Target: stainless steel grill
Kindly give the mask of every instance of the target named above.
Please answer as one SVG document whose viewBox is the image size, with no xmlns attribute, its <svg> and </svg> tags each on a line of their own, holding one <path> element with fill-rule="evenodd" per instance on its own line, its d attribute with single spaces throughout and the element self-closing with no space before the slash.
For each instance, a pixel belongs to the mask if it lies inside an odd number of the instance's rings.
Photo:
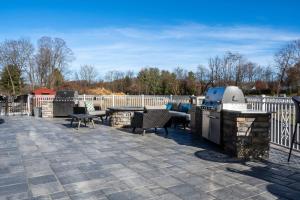
<svg viewBox="0 0 300 200">
<path fill-rule="evenodd" d="M 73 113 L 73 108 L 75 104 L 74 99 L 78 94 L 76 91 L 66 90 L 62 91 L 57 91 L 56 94 L 55 98 L 53 101 L 53 116 L 56 117 L 65 117 Z"/>
<path fill-rule="evenodd" d="M 223 109 L 230 110 L 247 110 L 247 105 L 245 102 L 245 98 L 243 93 L 238 87 L 234 86 L 229 86 L 227 87 L 219 87 L 209 88 L 206 93 L 205 99 L 200 107 L 202 111 L 202 137 L 203 137 L 217 144 L 221 144 L 221 129 L 222 117 L 221 112 Z"/>
</svg>

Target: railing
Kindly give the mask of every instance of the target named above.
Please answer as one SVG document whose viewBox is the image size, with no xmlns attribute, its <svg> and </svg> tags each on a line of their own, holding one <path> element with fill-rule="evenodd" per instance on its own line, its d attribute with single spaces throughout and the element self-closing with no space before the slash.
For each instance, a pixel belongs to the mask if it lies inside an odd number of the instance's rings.
<svg viewBox="0 0 300 200">
<path fill-rule="evenodd" d="M 109 107 L 128 106 L 138 107 L 151 106 L 155 106 L 164 105 L 170 102 L 189 102 L 190 96 L 184 96 L 162 95 L 87 95 L 83 94 L 78 96 L 74 100 L 75 102 L 84 101 L 93 101 L 94 105 L 99 106 L 104 110 Z M 30 96 L 30 101 L 28 109 L 28 113 L 32 113 L 34 107 L 42 107 L 43 102 L 50 102 L 54 100 L 55 96 L 53 95 L 37 95 L 35 96 Z M 62 97 L 61 101 L 65 100 Z"/>
<path fill-rule="evenodd" d="M 0 115 L 28 115 L 28 102 L 22 102 L 4 101 L 0 101 Z"/>
<path fill-rule="evenodd" d="M 50 102 L 54 100 L 55 96 L 56 95 L 34 95 L 36 96 L 31 96 L 29 97 L 31 101 L 31 104 L 32 108 L 37 107 L 42 107 L 42 103 L 45 102 Z"/>
<path fill-rule="evenodd" d="M 285 147 L 290 147 L 291 143 L 291 139 L 295 129 L 295 107 L 293 103 L 291 98 L 285 97 L 280 97 L 258 96 L 250 96 L 246 98 L 250 109 L 257 110 L 266 111 L 271 113 L 271 142 L 278 145 Z M 296 141 L 300 140 L 299 126 L 297 126 Z M 295 144 L 293 149 L 300 150 L 300 145 Z"/>
<path fill-rule="evenodd" d="M 145 106 L 154 106 L 163 105 L 169 102 L 189 102 L 190 97 L 189 96 L 157 95 L 100 95 L 96 96 L 92 95 L 80 95 L 74 100 L 85 101 L 93 101 L 94 103 L 95 104 L 100 105 L 102 109 L 105 109 L 109 107 L 126 106 L 142 107 Z"/>
</svg>

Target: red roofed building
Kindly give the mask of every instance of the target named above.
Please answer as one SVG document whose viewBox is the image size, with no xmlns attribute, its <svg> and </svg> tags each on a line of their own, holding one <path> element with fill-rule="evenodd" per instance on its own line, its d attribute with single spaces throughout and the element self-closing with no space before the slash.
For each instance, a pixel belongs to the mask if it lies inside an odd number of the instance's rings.
<svg viewBox="0 0 300 200">
<path fill-rule="evenodd" d="M 45 88 L 40 88 L 36 89 L 33 91 L 32 92 L 33 95 L 55 95 L 56 93 L 56 91 L 51 89 Z"/>
</svg>

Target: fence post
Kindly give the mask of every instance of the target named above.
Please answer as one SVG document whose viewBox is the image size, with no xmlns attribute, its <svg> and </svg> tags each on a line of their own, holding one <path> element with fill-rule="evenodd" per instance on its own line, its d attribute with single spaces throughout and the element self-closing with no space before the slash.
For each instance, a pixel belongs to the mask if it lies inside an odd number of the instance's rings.
<svg viewBox="0 0 300 200">
<path fill-rule="evenodd" d="M 115 104 L 115 96 L 116 95 L 112 94 L 112 105 L 114 108 Z"/>
<path fill-rule="evenodd" d="M 266 111 L 266 95 L 261 95 L 262 99 L 262 111 Z"/>
<path fill-rule="evenodd" d="M 145 101 L 144 94 L 141 95 L 142 101 L 142 107 L 145 107 Z"/>
<path fill-rule="evenodd" d="M 29 117 L 31 112 L 29 111 L 31 110 L 30 107 L 31 102 L 30 101 L 31 97 L 30 93 L 27 97 L 27 114 Z"/>
<path fill-rule="evenodd" d="M 86 96 L 87 95 L 83 94 L 83 99 L 84 103 L 86 100 Z"/>
<path fill-rule="evenodd" d="M 170 98 L 170 102 L 173 102 L 173 95 L 171 93 Z"/>
</svg>

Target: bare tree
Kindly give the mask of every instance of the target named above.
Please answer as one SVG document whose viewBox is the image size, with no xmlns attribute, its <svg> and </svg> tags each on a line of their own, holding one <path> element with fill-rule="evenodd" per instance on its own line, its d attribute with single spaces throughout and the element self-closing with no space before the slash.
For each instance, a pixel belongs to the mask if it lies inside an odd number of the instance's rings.
<svg viewBox="0 0 300 200">
<path fill-rule="evenodd" d="M 176 67 L 173 72 L 173 73 L 175 76 L 175 81 L 173 87 L 174 87 L 173 92 L 173 94 L 177 95 L 182 93 L 182 90 L 184 90 L 182 86 L 184 85 L 184 81 L 188 76 L 188 71 L 184 69 L 181 67 Z"/>
<path fill-rule="evenodd" d="M 96 81 L 97 75 L 98 75 L 97 71 L 94 66 L 90 65 L 84 65 L 80 67 L 80 73 L 79 71 L 80 79 L 80 80 L 84 80 L 85 81 L 90 85 L 95 81 Z"/>
<path fill-rule="evenodd" d="M 210 80 L 209 78 L 210 78 L 209 72 L 207 68 L 205 66 L 201 65 L 200 64 L 197 68 L 196 75 L 197 83 L 198 81 L 200 88 L 199 86 L 200 90 L 198 88 L 199 93 L 202 94 L 203 94 L 203 90 L 204 92 L 207 88 L 208 84 Z"/>
<path fill-rule="evenodd" d="M 222 61 L 220 57 L 216 56 L 217 57 L 211 58 L 209 60 L 210 80 L 207 84 L 207 85 L 212 84 L 213 86 L 216 85 L 220 85 L 221 80 L 221 76 L 222 72 L 221 73 L 222 65 Z"/>
<path fill-rule="evenodd" d="M 292 67 L 287 70 L 287 79 L 286 81 L 290 88 L 295 88 L 299 87 L 299 83 L 300 71 L 300 62 L 296 64 L 294 64 L 296 65 Z"/>
<path fill-rule="evenodd" d="M 245 61 L 243 56 L 242 55 L 238 53 L 226 52 L 224 56 L 223 56 L 221 72 L 222 70 L 222 72 L 221 76 L 223 84 L 228 85 L 228 84 L 232 84 L 239 85 L 243 78 L 244 74 L 244 65 Z"/>
<path fill-rule="evenodd" d="M 273 68 L 269 66 L 266 67 L 266 68 L 259 72 L 257 73 L 262 73 L 263 77 L 262 76 L 261 80 L 265 80 L 267 82 L 272 82 L 274 81 L 275 73 Z"/>
<path fill-rule="evenodd" d="M 222 56 L 216 56 L 212 58 L 209 59 L 209 65 L 210 74 L 209 72 L 210 81 L 208 81 L 208 84 L 212 83 L 214 85 L 221 86 L 234 84 L 234 85 L 242 87 L 246 81 L 246 80 L 251 81 L 253 80 L 254 76 L 254 71 L 256 66 L 254 63 L 247 61 L 245 57 L 242 55 L 238 53 L 227 52 Z"/>
<path fill-rule="evenodd" d="M 108 83 L 109 81 L 110 88 L 112 92 L 115 92 L 115 86 L 114 82 L 116 79 L 115 80 L 116 76 L 115 74 L 118 72 L 116 70 L 112 70 L 107 72 L 106 73 L 104 78 Z"/>
<path fill-rule="evenodd" d="M 51 37 L 43 37 L 38 40 L 38 44 L 37 53 L 35 57 L 37 67 L 36 72 L 37 70 L 37 75 L 40 85 L 47 86 L 53 89 L 56 77 L 54 72 L 59 71 L 63 77 L 66 75 L 67 69 L 68 64 L 73 60 L 73 54 L 72 50 L 68 47 L 66 43 L 63 39 L 57 38 L 52 39 Z"/>
<path fill-rule="evenodd" d="M 300 40 L 296 40 L 289 43 L 284 46 L 275 54 L 275 58 L 274 58 L 276 65 L 278 69 L 278 80 L 277 91 L 277 95 L 279 95 L 284 79 L 286 75 L 287 70 L 298 62 L 300 58 Z"/>
<path fill-rule="evenodd" d="M 20 39 L 18 40 L 7 40 L 0 44 L 0 64 L 4 67 L 9 65 L 17 67 L 17 69 L 21 72 L 25 72 L 27 75 L 28 81 L 30 82 L 31 86 L 34 85 L 34 80 L 32 68 L 32 61 L 33 53 L 34 49 L 32 44 L 29 40 L 25 39 Z M 11 76 L 10 68 L 6 67 L 5 69 L 6 69 L 10 77 L 11 84 L 13 88 L 13 94 L 15 94 L 16 89 L 15 91 L 13 80 Z M 21 83 L 21 77 L 20 75 L 19 84 L 17 84 L 21 86 L 20 81 Z"/>
<path fill-rule="evenodd" d="M 247 62 L 247 64 L 246 62 L 244 66 L 245 76 L 245 81 L 249 82 L 247 83 L 252 83 L 254 82 L 255 74 L 255 70 L 257 67 L 257 65 L 255 63 L 251 62 Z"/>
<path fill-rule="evenodd" d="M 126 73 L 125 77 L 127 77 L 131 79 L 134 78 L 134 71 L 130 70 L 129 69 Z"/>
<path fill-rule="evenodd" d="M 114 81 L 114 75 L 115 71 L 113 70 L 106 72 L 105 77 L 104 76 L 105 81 L 110 82 Z"/>
<path fill-rule="evenodd" d="M 185 70 L 181 67 L 176 67 L 174 70 L 174 74 L 176 75 L 176 79 L 181 80 L 185 79 L 187 76 L 187 71 Z"/>
<path fill-rule="evenodd" d="M 204 67 L 206 66 L 200 65 L 197 67 L 196 76 L 196 77 L 199 82 L 203 82 L 207 80 L 207 74 L 208 76 L 207 72 L 207 69 Z"/>
</svg>

